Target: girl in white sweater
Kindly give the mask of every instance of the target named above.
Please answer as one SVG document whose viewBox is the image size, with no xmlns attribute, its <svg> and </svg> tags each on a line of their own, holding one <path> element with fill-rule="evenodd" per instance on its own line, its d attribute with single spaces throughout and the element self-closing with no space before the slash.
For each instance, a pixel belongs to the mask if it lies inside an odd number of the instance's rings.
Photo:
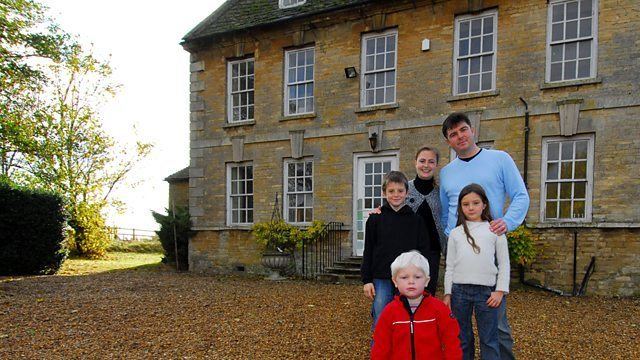
<svg viewBox="0 0 640 360">
<path fill-rule="evenodd" d="M 458 216 L 457 227 L 452 230 L 448 241 L 444 287 L 445 292 L 444 303 L 450 306 L 460 325 L 460 338 L 464 359 L 473 359 L 475 350 L 471 316 L 475 312 L 480 340 L 481 359 L 500 359 L 498 336 L 498 307 L 503 299 L 503 294 L 508 293 L 510 269 L 507 240 L 504 235 L 498 236 L 490 231 L 489 223 L 492 219 L 490 214 L 489 203 L 484 189 L 479 184 L 469 184 L 461 190 L 458 200 Z"/>
</svg>

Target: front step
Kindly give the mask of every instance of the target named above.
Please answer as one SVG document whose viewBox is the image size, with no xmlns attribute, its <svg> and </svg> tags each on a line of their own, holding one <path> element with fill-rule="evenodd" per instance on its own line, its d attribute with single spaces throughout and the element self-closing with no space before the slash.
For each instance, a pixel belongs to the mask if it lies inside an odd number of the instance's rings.
<svg viewBox="0 0 640 360">
<path fill-rule="evenodd" d="M 333 267 L 327 267 L 324 273 L 317 276 L 318 280 L 320 281 L 332 283 L 356 283 L 360 281 L 360 270 L 362 259 L 361 257 L 350 257 L 334 262 Z"/>
</svg>

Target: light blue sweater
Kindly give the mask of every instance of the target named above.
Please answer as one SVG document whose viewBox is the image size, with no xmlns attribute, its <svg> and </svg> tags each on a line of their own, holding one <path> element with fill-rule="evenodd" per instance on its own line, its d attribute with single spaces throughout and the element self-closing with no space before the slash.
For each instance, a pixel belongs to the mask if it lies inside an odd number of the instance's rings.
<svg viewBox="0 0 640 360">
<path fill-rule="evenodd" d="M 457 216 L 457 203 L 459 194 L 463 187 L 471 183 L 477 183 L 483 187 L 490 202 L 491 214 L 494 219 L 502 218 L 506 222 L 508 231 L 513 230 L 523 222 L 529 207 L 529 196 L 522 178 L 512 158 L 505 151 L 482 149 L 479 154 L 468 163 L 457 158 L 443 168 L 440 172 L 440 196 L 442 207 L 442 213 L 441 220 L 445 228 L 445 233 L 448 237 L 452 229 L 456 226 Z M 506 196 L 511 200 L 506 213 L 503 212 Z"/>
</svg>

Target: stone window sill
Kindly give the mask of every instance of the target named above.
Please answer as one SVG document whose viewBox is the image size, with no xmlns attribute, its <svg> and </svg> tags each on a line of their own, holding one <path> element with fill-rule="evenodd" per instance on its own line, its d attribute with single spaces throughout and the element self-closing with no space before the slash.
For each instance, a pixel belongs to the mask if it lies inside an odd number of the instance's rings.
<svg viewBox="0 0 640 360">
<path fill-rule="evenodd" d="M 477 93 L 467 94 L 455 95 L 451 96 L 446 99 L 447 102 L 451 102 L 463 100 L 479 98 L 486 97 L 497 96 L 500 94 L 499 90 L 494 90 L 492 91 L 486 91 Z"/>
<path fill-rule="evenodd" d="M 566 87 L 586 85 L 602 83 L 602 78 L 596 77 L 597 78 L 586 79 L 567 81 L 548 83 L 544 83 L 540 85 L 540 90 L 551 89 Z"/>
<path fill-rule="evenodd" d="M 605 223 L 583 222 L 545 222 L 543 223 L 527 223 L 527 227 L 532 228 L 539 229 L 562 228 L 640 228 L 640 223 L 627 222 L 621 223 L 609 222 Z"/>
<path fill-rule="evenodd" d="M 315 119 L 317 115 L 316 115 L 315 111 L 314 113 L 303 114 L 297 115 L 287 115 L 280 118 L 279 121 L 282 122 L 296 120 L 311 119 Z"/>
<path fill-rule="evenodd" d="M 394 103 L 392 104 L 378 105 L 374 106 L 360 107 L 355 110 L 355 113 L 364 113 L 377 111 L 384 110 L 394 109 L 399 108 L 399 104 L 398 103 Z"/>
<path fill-rule="evenodd" d="M 223 128 L 232 128 L 244 126 L 251 126 L 256 124 L 255 120 L 249 120 L 251 121 L 246 121 L 230 123 L 226 123 L 224 126 L 223 124 Z"/>
</svg>

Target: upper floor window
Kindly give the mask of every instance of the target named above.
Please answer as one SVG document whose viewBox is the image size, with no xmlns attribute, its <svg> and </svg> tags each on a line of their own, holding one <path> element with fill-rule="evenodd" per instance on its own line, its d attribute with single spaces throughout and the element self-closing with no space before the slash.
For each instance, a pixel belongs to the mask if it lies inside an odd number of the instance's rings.
<svg viewBox="0 0 640 360">
<path fill-rule="evenodd" d="M 313 162 L 310 160 L 292 161 L 286 161 L 284 166 L 285 170 L 284 178 L 285 182 L 284 186 L 285 190 L 284 207 L 284 212 L 287 222 L 292 223 L 309 223 L 313 221 Z"/>
<path fill-rule="evenodd" d="M 495 90 L 497 37 L 497 11 L 491 10 L 476 16 L 461 16 L 455 19 L 454 69 L 453 94 L 458 95 Z"/>
<path fill-rule="evenodd" d="M 293 115 L 313 113 L 314 109 L 314 65 L 315 49 L 312 47 L 298 50 L 290 50 L 285 53 L 285 115 Z"/>
<path fill-rule="evenodd" d="M 585 136 L 576 136 L 569 138 L 557 138 L 543 139 L 541 206 L 541 218 L 545 221 L 591 221 L 591 204 L 593 180 L 593 166 L 594 138 L 592 134 Z"/>
<path fill-rule="evenodd" d="M 246 59 L 228 62 L 228 97 L 227 101 L 228 107 L 228 123 L 234 123 L 254 120 L 254 58 Z"/>
<path fill-rule="evenodd" d="M 246 163 L 232 164 L 227 164 L 227 223 L 230 225 L 244 225 L 253 223 L 253 167 L 251 162 Z"/>
<path fill-rule="evenodd" d="M 548 13 L 546 82 L 555 82 L 591 78 L 595 77 L 596 71 L 596 59 L 597 41 L 596 37 L 597 21 L 597 0 L 587 0 L 559 1 L 549 1 Z"/>
<path fill-rule="evenodd" d="M 307 1 L 305 0 L 279 0 L 279 6 L 282 10 L 282 8 L 286 8 L 298 6 L 303 4 Z"/>
<path fill-rule="evenodd" d="M 362 60 L 361 69 L 363 69 L 361 77 L 361 107 L 389 104 L 396 103 L 396 98 L 397 30 L 393 29 L 380 34 L 368 34 L 363 36 L 362 41 Z"/>
</svg>

